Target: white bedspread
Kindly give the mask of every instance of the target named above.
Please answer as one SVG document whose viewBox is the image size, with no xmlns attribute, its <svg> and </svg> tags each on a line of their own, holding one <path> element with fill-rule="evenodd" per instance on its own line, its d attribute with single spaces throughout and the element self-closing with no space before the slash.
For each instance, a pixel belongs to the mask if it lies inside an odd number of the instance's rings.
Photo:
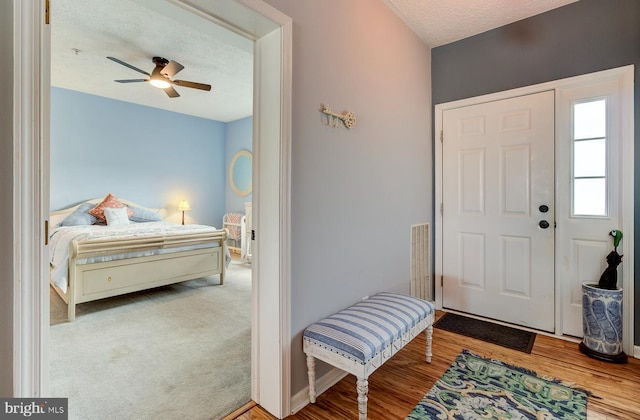
<svg viewBox="0 0 640 420">
<path fill-rule="evenodd" d="M 67 293 L 67 278 L 70 241 L 82 241 L 96 239 L 122 239 L 149 236 L 207 232 L 218 230 L 214 227 L 205 225 L 181 225 L 164 221 L 157 222 L 135 223 L 123 226 L 112 227 L 101 225 L 62 227 L 54 228 L 50 234 L 50 254 L 51 278 L 56 285 Z M 76 261 L 81 264 L 100 262 L 136 257 L 153 255 L 214 246 L 217 243 L 185 246 L 167 249 L 153 249 L 91 258 Z M 225 263 L 228 265 L 231 258 L 229 253 L 225 246 Z"/>
</svg>

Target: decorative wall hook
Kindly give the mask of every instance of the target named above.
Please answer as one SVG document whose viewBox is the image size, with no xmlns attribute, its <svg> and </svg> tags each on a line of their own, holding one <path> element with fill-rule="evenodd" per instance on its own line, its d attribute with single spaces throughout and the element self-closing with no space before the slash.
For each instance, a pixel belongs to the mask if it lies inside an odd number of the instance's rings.
<svg viewBox="0 0 640 420">
<path fill-rule="evenodd" d="M 327 116 L 329 126 L 333 127 L 337 127 L 337 121 L 341 121 L 347 129 L 353 128 L 356 122 L 356 118 L 353 112 L 347 111 L 346 110 L 343 114 L 339 114 L 332 112 L 330 106 L 323 105 L 321 112 Z"/>
</svg>

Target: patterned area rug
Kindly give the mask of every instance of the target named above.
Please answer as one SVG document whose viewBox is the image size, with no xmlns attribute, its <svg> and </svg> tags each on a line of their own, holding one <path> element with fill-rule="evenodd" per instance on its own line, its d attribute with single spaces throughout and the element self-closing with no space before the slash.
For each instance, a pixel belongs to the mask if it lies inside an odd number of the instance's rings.
<svg viewBox="0 0 640 420">
<path fill-rule="evenodd" d="M 467 350 L 464 350 L 409 415 L 405 420 L 442 419 L 561 419 L 581 420 L 586 419 L 587 393 L 562 384 L 559 380 L 539 378 L 535 372 L 476 355 Z"/>
</svg>

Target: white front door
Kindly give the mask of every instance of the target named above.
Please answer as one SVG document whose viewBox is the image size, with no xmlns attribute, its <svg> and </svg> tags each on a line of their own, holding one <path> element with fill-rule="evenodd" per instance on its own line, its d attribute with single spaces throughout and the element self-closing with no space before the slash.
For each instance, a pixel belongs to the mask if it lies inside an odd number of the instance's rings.
<svg viewBox="0 0 640 420">
<path fill-rule="evenodd" d="M 443 111 L 442 242 L 443 307 L 547 331 L 554 331 L 555 310 L 554 289 L 554 91 L 548 91 Z"/>
<path fill-rule="evenodd" d="M 436 262 L 435 273 L 442 280 L 435 285 L 437 306 L 571 336 L 582 337 L 582 283 L 597 283 L 606 265 L 606 255 L 613 249 L 613 239 L 607 234 L 615 228 L 625 235 L 617 251 L 625 257 L 618 270 L 618 287 L 623 289 L 623 345 L 625 353 L 633 352 L 634 322 L 634 182 L 633 65 L 437 105 L 435 130 L 444 138 L 435 144 L 436 200 L 443 207 L 435 214 Z M 538 223 L 547 220 L 550 226 L 544 230 Z M 549 206 L 546 214 L 541 211 L 541 205 Z"/>
</svg>

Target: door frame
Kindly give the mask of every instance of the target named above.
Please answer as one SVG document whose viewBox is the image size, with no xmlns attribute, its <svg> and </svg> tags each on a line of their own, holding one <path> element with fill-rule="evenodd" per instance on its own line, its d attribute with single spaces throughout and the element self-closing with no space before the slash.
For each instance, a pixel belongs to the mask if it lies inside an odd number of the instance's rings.
<svg viewBox="0 0 640 420">
<path fill-rule="evenodd" d="M 561 131 L 558 115 L 559 92 L 563 89 L 604 81 L 617 80 L 621 87 L 621 138 L 631 140 L 622 142 L 621 181 L 621 228 L 623 232 L 633 232 L 625 236 L 625 263 L 622 275 L 622 286 L 625 291 L 623 301 L 623 349 L 628 354 L 634 355 L 634 199 L 634 66 L 630 65 L 612 69 L 495 93 L 435 105 L 435 204 L 440 207 L 435 210 L 435 272 L 434 279 L 441 279 L 434 284 L 436 309 L 442 309 L 442 274 L 443 262 L 442 258 L 443 230 L 442 222 L 443 184 L 443 140 L 442 136 L 444 111 L 451 109 L 468 106 L 551 90 L 555 90 L 556 139 Z M 562 338 L 562 285 L 556 282 L 555 289 L 555 336 Z"/>
<path fill-rule="evenodd" d="M 290 166 L 292 95 L 292 19 L 261 0 L 206 0 L 166 0 L 254 40 L 254 210 L 254 226 L 258 233 L 255 244 L 256 253 L 253 264 L 252 317 L 252 399 L 279 419 L 290 413 L 290 224 Z M 14 194 L 13 222 L 16 241 L 13 280 L 14 288 L 13 346 L 14 350 L 13 395 L 17 397 L 47 397 L 49 392 L 49 288 L 45 225 L 49 212 L 49 153 L 50 27 L 45 22 L 46 0 L 30 1 L 13 0 L 14 52 L 13 91 L 14 133 L 13 140 L 15 161 L 13 187 Z"/>
</svg>

